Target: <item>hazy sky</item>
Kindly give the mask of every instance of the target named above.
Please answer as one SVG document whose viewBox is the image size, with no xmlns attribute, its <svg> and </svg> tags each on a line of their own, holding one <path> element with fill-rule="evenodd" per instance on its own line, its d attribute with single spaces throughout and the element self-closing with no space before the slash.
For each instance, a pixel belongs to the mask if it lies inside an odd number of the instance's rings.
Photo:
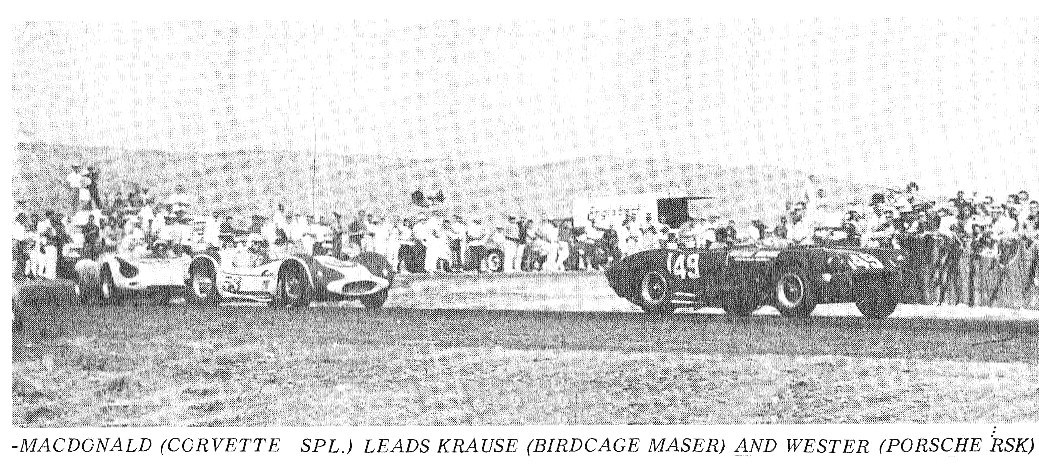
<svg viewBox="0 0 1039 465">
<path fill-rule="evenodd" d="M 620 157 L 651 157 L 725 164 L 774 164 L 878 183 L 920 179 L 926 189 L 978 188 L 999 193 L 1025 186 L 1039 192 L 1039 23 L 1038 19 L 910 19 L 787 20 L 676 20 L 350 22 L 339 24 L 281 23 L 38 23 L 14 27 L 13 106 L 20 141 L 208 152 L 246 148 L 364 154 L 382 157 L 406 156 L 499 159 L 531 164 L 597 153 Z"/>
</svg>

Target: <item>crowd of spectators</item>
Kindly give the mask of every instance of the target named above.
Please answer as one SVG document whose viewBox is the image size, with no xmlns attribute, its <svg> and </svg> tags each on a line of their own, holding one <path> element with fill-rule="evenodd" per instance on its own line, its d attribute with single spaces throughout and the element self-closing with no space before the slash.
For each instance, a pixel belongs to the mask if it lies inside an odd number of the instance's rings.
<svg viewBox="0 0 1039 465">
<path fill-rule="evenodd" d="M 23 203 L 16 204 L 13 239 L 13 273 L 16 278 L 26 277 L 51 279 L 74 276 L 73 262 L 81 258 L 96 259 L 104 253 L 120 250 L 126 253 L 148 254 L 161 257 L 181 254 L 189 250 L 182 246 L 192 234 L 191 216 L 187 215 L 191 202 L 183 187 L 178 187 L 176 192 L 161 202 L 155 199 L 146 187 L 132 182 L 108 192 L 102 191 L 98 186 L 98 170 L 94 167 L 82 168 L 74 164 L 65 180 L 70 193 L 67 210 L 48 209 L 42 212 L 34 211 Z"/>
<path fill-rule="evenodd" d="M 867 247 L 902 249 L 910 264 L 908 269 L 917 275 L 911 281 L 919 303 L 993 304 L 1002 288 L 1019 287 L 1025 298 L 1039 285 L 1039 202 L 1026 190 L 1010 193 L 1001 203 L 990 195 L 958 191 L 953 198 L 921 195 L 917 183 L 910 183 L 903 189 L 888 189 L 884 192 L 873 194 L 865 206 L 848 209 L 839 219 L 825 218 L 825 213 L 812 208 L 813 199 L 800 199 L 788 205 L 787 212 L 773 231 L 773 236 L 791 241 Z M 1020 283 L 1013 282 L 1012 264 L 1021 269 Z M 984 277 L 995 275 L 995 283 L 981 284 Z"/>
<path fill-rule="evenodd" d="M 72 213 L 19 211 L 15 221 L 15 275 L 52 279 L 63 274 L 64 258 L 95 258 L 106 252 L 174 257 L 209 247 L 230 251 L 232 266 L 250 266 L 267 259 L 292 252 L 350 256 L 369 251 L 384 255 L 399 273 L 517 271 L 561 271 L 599 269 L 627 255 L 653 248 L 699 247 L 708 249 L 744 244 L 808 243 L 905 249 L 922 275 L 920 287 L 935 289 L 941 302 L 947 293 L 974 304 L 973 292 L 964 299 L 958 264 L 964 256 L 981 268 L 981 260 L 995 261 L 987 267 L 1005 267 L 1013 257 L 1021 255 L 1028 264 L 1025 292 L 1039 284 L 1039 203 L 1025 190 L 1008 195 L 1004 201 L 959 191 L 954 198 L 924 197 L 916 184 L 875 194 L 867 202 L 845 211 L 839 219 L 820 205 L 824 192 L 816 188 L 817 178 L 810 177 L 802 197 L 789 200 L 784 213 L 769 226 L 760 218 L 743 225 L 717 215 L 689 219 L 674 227 L 659 223 L 653 214 L 641 211 L 592 212 L 576 226 L 573 218 L 527 218 L 509 215 L 464 217 L 445 213 L 442 194 L 431 203 L 426 199 L 413 215 L 385 217 L 360 210 L 349 216 L 334 212 L 319 215 L 292 213 L 280 204 L 268 215 L 246 215 L 231 211 L 213 211 L 201 216 L 189 214 L 193 200 L 181 185 L 167 198 L 156 199 L 147 188 L 131 183 L 106 192 L 98 187 L 98 169 L 74 165 L 67 178 Z"/>
</svg>

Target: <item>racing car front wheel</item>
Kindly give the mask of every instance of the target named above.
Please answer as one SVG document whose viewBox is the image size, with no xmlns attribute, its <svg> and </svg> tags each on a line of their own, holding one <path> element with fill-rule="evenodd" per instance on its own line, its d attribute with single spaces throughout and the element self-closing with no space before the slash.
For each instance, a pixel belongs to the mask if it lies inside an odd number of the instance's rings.
<svg viewBox="0 0 1039 465">
<path fill-rule="evenodd" d="M 801 267 L 792 267 L 781 272 L 775 282 L 774 291 L 774 304 L 783 316 L 802 318 L 809 316 L 816 306 L 815 291 L 807 273 Z"/>
<path fill-rule="evenodd" d="M 293 264 L 287 266 L 283 266 L 279 271 L 274 302 L 275 306 L 285 306 L 303 308 L 309 307 L 310 302 L 310 297 L 308 287 L 308 281 L 306 273 L 300 266 Z"/>
<path fill-rule="evenodd" d="M 366 309 L 371 310 L 376 310 L 382 307 L 388 296 L 388 288 L 373 294 L 360 297 L 359 299 Z"/>
<path fill-rule="evenodd" d="M 642 278 L 639 287 L 639 300 L 644 311 L 658 313 L 674 313 L 675 309 L 673 289 L 664 272 L 654 270 L 646 273 Z"/>
<path fill-rule="evenodd" d="M 878 319 L 886 318 L 894 312 L 897 305 L 897 301 L 887 287 L 882 285 L 871 285 L 863 289 L 861 294 L 856 301 L 856 306 L 860 312 L 864 317 Z"/>
<path fill-rule="evenodd" d="M 189 277 L 187 285 L 185 287 L 185 301 L 190 305 L 216 306 L 219 301 L 219 294 L 217 290 L 215 269 L 207 263 L 203 262 L 193 265 L 189 270 Z"/>
</svg>

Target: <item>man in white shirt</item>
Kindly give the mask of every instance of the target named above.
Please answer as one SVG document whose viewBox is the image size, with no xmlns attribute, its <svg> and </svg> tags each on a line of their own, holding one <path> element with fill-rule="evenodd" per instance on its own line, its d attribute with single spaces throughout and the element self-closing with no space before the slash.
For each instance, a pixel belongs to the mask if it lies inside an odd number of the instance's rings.
<svg viewBox="0 0 1039 465">
<path fill-rule="evenodd" d="M 79 204 L 84 206 L 80 208 L 88 208 L 92 201 L 91 190 L 91 182 L 88 176 L 81 174 L 79 178 L 79 187 L 78 191 L 79 195 Z"/>
<path fill-rule="evenodd" d="M 150 234 L 152 229 L 153 223 L 155 219 L 155 212 L 152 200 L 148 200 L 141 208 L 138 215 L 142 227 L 144 232 Z"/>
<path fill-rule="evenodd" d="M 520 261 L 522 257 L 523 242 L 520 233 L 521 228 L 519 222 L 521 220 L 513 216 L 507 216 L 505 219 L 506 223 L 503 232 L 506 242 L 503 249 L 504 259 L 504 263 L 503 267 L 505 272 L 513 272 L 520 269 Z"/>
<path fill-rule="evenodd" d="M 369 232 L 370 231 L 372 238 L 374 252 L 385 255 L 390 241 L 390 227 L 385 221 L 383 217 L 373 217 Z"/>
<path fill-rule="evenodd" d="M 317 224 L 314 219 L 314 215 L 307 215 L 306 219 L 300 226 L 301 245 L 305 253 L 309 254 L 313 253 L 315 245 L 317 241 Z"/>
<path fill-rule="evenodd" d="M 389 261 L 391 270 L 398 271 L 399 267 L 400 248 L 408 233 L 404 231 L 404 227 L 399 216 L 393 216 L 391 222 L 387 223 L 386 241 L 383 249 L 378 251 Z"/>
<path fill-rule="evenodd" d="M 545 257 L 545 261 L 542 268 L 543 271 L 560 271 L 558 268 L 558 247 L 557 243 L 559 234 L 558 229 L 551 221 L 545 220 L 541 225 L 538 236 L 539 242 L 539 248 Z"/>
<path fill-rule="evenodd" d="M 434 272 L 439 271 L 438 265 L 440 261 L 449 259 L 449 248 L 447 244 L 446 235 L 442 229 L 443 220 L 439 221 L 435 219 L 424 215 L 415 228 L 415 236 L 424 248 L 424 254 L 423 267 L 425 272 Z"/>
<path fill-rule="evenodd" d="M 219 248 L 223 245 L 220 236 L 221 223 L 219 213 L 218 211 L 214 210 L 211 215 L 212 216 L 206 218 L 203 230 L 203 238 L 206 245 Z"/>
<path fill-rule="evenodd" d="M 69 187 L 71 190 L 71 202 L 72 208 L 79 208 L 80 204 L 80 189 L 83 175 L 81 173 L 79 164 L 72 164 L 71 170 L 66 179 Z"/>
<path fill-rule="evenodd" d="M 515 254 L 516 243 L 511 240 L 507 237 L 506 230 L 509 224 L 507 219 L 494 225 L 488 240 L 488 250 L 497 249 L 501 251 L 502 265 L 502 271 L 512 271 L 512 265 L 511 261 L 514 260 Z M 492 224 L 492 219 L 488 218 L 488 225 Z M 497 270 L 488 270 L 492 272 Z"/>
</svg>

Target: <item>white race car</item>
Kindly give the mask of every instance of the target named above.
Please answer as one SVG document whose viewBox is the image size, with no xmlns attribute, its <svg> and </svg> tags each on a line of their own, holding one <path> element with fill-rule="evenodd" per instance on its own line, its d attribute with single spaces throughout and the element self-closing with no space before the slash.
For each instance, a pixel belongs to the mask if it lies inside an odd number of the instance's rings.
<svg viewBox="0 0 1039 465">
<path fill-rule="evenodd" d="M 375 253 L 361 253 L 357 257 L 341 260 L 331 256 L 314 256 L 303 254 L 290 254 L 284 257 L 274 258 L 264 256 L 248 266 L 235 266 L 227 256 L 233 253 L 210 250 L 194 257 L 185 278 L 185 299 L 189 304 L 215 306 L 220 302 L 229 300 L 262 302 L 274 306 L 307 307 L 311 301 L 331 301 L 358 300 L 368 309 L 380 308 L 386 300 L 395 274 L 386 259 Z"/>
<path fill-rule="evenodd" d="M 133 295 L 145 295 L 163 303 L 167 302 L 173 297 L 181 293 L 184 285 L 183 277 L 184 271 L 191 261 L 190 255 L 173 258 L 166 257 L 121 255 L 117 253 L 110 253 L 101 256 L 97 263 L 96 276 L 88 276 L 94 273 L 84 273 L 80 267 L 78 284 L 85 300 L 95 297 L 102 304 L 114 303 Z"/>
</svg>

